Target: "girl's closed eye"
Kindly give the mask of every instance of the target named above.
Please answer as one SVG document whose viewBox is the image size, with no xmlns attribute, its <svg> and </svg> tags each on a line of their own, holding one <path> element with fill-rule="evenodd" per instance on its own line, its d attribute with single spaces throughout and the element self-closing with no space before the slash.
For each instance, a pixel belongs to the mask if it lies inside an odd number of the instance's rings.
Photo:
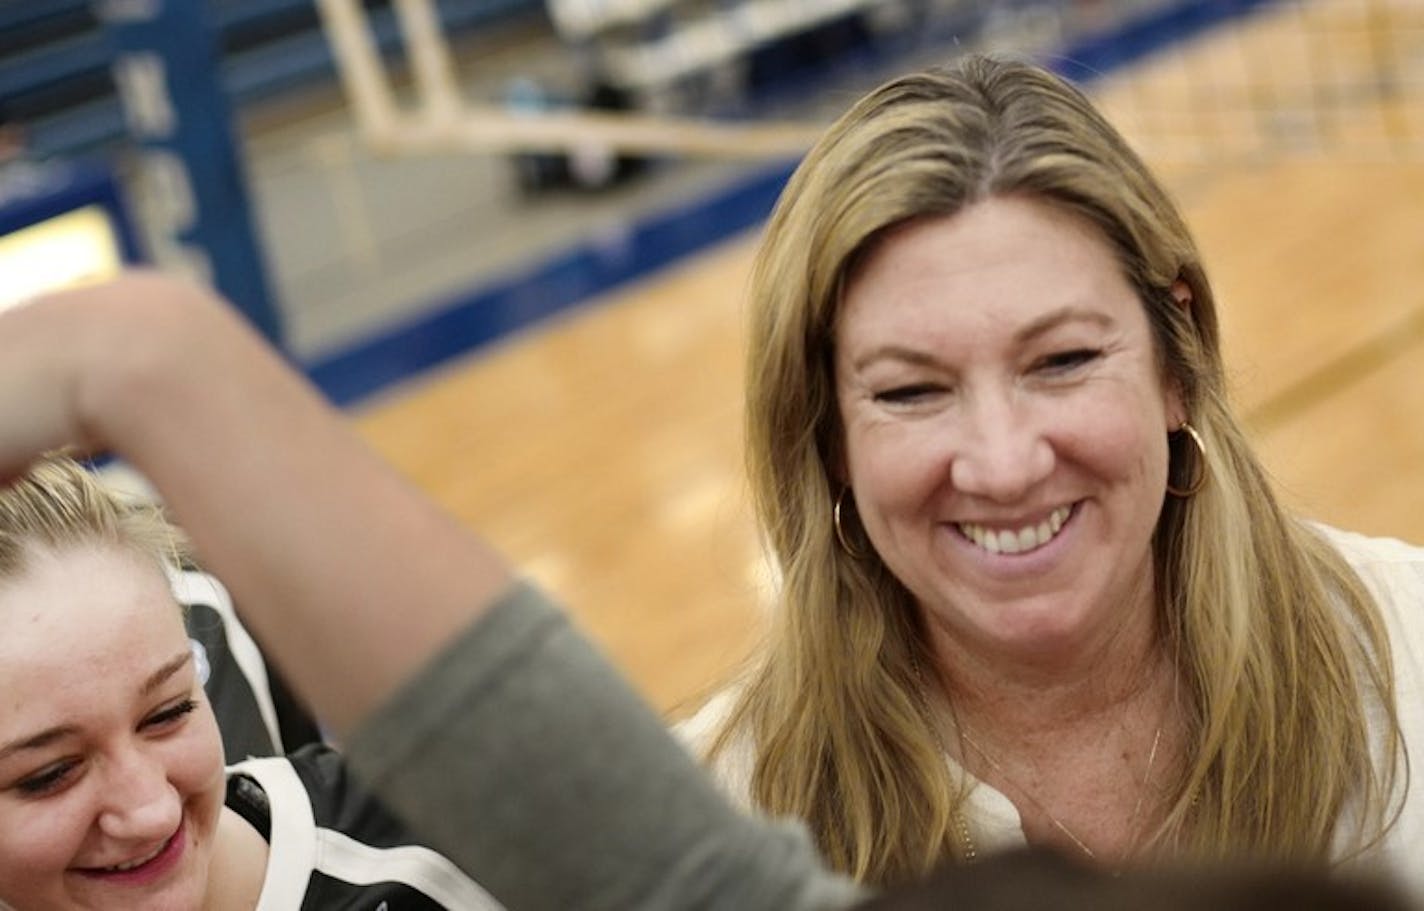
<svg viewBox="0 0 1424 911">
<path fill-rule="evenodd" d="M 22 796 L 34 798 L 49 796 L 62 790 L 76 778 L 82 761 L 74 758 L 66 758 L 53 763 L 32 774 L 19 778 L 11 787 Z M 140 729 L 162 733 L 169 729 L 174 729 L 199 706 L 196 699 L 189 697 L 155 712 L 144 719 L 139 725 Z"/>
<path fill-rule="evenodd" d="M 74 759 L 64 759 L 47 766 L 39 771 L 17 781 L 13 787 L 22 795 L 28 797 L 42 797 L 56 792 L 71 780 L 72 774 L 79 767 L 79 761 Z"/>
<path fill-rule="evenodd" d="M 193 712 L 198 706 L 196 699 L 190 697 L 158 711 L 144 719 L 140 728 L 151 729 L 162 728 L 169 726 L 174 726 L 184 718 Z"/>
</svg>

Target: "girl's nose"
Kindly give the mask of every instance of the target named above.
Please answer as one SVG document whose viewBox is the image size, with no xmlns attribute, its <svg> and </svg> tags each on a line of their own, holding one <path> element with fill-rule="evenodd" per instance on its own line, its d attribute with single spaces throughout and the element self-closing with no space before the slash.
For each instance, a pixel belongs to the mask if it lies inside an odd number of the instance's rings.
<svg viewBox="0 0 1424 911">
<path fill-rule="evenodd" d="M 98 822 L 101 831 L 112 838 L 140 842 L 156 842 L 166 838 L 177 828 L 181 814 L 181 799 L 168 778 L 166 767 L 159 759 L 134 749 L 115 764 L 106 784 L 108 790 Z"/>
</svg>

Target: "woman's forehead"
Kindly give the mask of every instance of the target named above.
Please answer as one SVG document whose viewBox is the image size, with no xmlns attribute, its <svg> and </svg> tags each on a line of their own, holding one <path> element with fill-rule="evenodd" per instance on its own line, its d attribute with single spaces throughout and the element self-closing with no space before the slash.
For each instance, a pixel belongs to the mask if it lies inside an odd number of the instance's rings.
<svg viewBox="0 0 1424 911">
<path fill-rule="evenodd" d="M 838 329 L 868 317 L 876 322 L 897 314 L 914 324 L 923 317 L 915 309 L 1005 320 L 1020 316 L 1028 320 L 1039 318 L 1039 310 L 1120 300 L 1136 311 L 1141 305 L 1124 276 L 1111 247 L 1090 222 L 1035 199 L 1006 197 L 984 201 L 953 215 L 910 223 L 883 239 L 848 283 Z"/>
<path fill-rule="evenodd" d="M 0 584 L 0 679 L 6 676 L 6 663 L 20 662 L 28 652 L 37 660 L 51 654 L 57 658 L 101 660 L 108 666 L 122 666 L 125 654 L 137 658 L 147 653 L 150 645 L 166 651 L 186 641 L 182 618 L 164 574 L 151 560 L 115 545 L 84 544 L 57 548 L 36 548 L 20 572 Z"/>
<path fill-rule="evenodd" d="M 148 710 L 166 681 L 187 676 L 184 668 L 192 663 L 188 637 L 164 576 L 142 558 L 119 551 L 79 552 L 33 563 L 30 572 L 0 588 L 0 744 L 25 739 L 40 732 L 61 729 L 78 738 L 104 737 L 107 732 L 132 729 L 134 718 Z"/>
</svg>

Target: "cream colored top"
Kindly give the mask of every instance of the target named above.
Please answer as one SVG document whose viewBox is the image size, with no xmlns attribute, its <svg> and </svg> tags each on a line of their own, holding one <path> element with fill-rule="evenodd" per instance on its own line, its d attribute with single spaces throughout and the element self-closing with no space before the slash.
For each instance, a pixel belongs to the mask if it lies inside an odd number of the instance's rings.
<svg viewBox="0 0 1424 911">
<path fill-rule="evenodd" d="M 972 778 L 952 757 L 945 755 L 945 762 L 952 776 L 969 781 L 971 788 L 964 806 L 964 817 L 976 850 L 986 854 L 1026 844 L 1020 816 L 1014 804 L 998 790 Z M 751 811 L 750 781 L 754 757 L 750 742 L 744 738 L 720 754 L 710 768 L 714 778 L 740 808 Z M 697 756 L 703 756 L 733 705 L 735 692 L 723 691 L 712 698 L 693 716 L 675 726 L 674 731 Z"/>
<path fill-rule="evenodd" d="M 1414 780 L 1403 797 L 1402 809 L 1396 825 L 1378 845 L 1357 862 L 1397 878 L 1424 906 L 1424 549 L 1392 539 L 1374 538 L 1317 526 L 1362 578 L 1379 603 L 1392 644 L 1398 711 L 1405 747 L 1415 766 Z M 998 790 L 969 776 L 950 756 L 944 757 L 951 775 L 972 782 L 964 813 L 975 846 L 982 854 L 1026 844 L 1020 816 L 1012 802 Z M 750 778 L 754 752 L 749 741 L 723 751 L 711 769 L 714 778 L 738 805 L 750 810 Z M 713 697 L 695 715 L 675 727 L 676 734 L 699 756 L 703 754 L 731 709 L 736 693 L 727 690 Z M 1342 823 L 1339 842 L 1343 851 L 1353 830 L 1347 822 Z"/>
</svg>

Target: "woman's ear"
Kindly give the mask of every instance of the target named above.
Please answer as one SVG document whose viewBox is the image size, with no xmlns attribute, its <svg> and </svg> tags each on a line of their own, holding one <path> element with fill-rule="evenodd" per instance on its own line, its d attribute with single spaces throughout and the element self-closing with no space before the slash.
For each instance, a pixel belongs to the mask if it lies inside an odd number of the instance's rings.
<svg viewBox="0 0 1424 911">
<path fill-rule="evenodd" d="M 1173 433 L 1181 429 L 1182 425 L 1188 421 L 1187 410 L 1177 389 L 1173 383 L 1167 389 L 1165 399 L 1165 412 L 1167 419 L 1167 433 Z"/>
<path fill-rule="evenodd" d="M 1180 308 L 1189 309 L 1193 299 L 1193 293 L 1191 287 L 1183 280 L 1179 278 L 1173 282 L 1170 288 L 1170 292 Z"/>
<path fill-rule="evenodd" d="M 1166 377 L 1166 412 L 1170 423 L 1169 430 L 1175 432 L 1188 417 L 1179 385 L 1174 379 Z M 1190 311 L 1194 296 L 1191 287 L 1185 280 L 1178 278 L 1171 285 L 1169 290 L 1175 302 L 1182 311 Z"/>
</svg>

